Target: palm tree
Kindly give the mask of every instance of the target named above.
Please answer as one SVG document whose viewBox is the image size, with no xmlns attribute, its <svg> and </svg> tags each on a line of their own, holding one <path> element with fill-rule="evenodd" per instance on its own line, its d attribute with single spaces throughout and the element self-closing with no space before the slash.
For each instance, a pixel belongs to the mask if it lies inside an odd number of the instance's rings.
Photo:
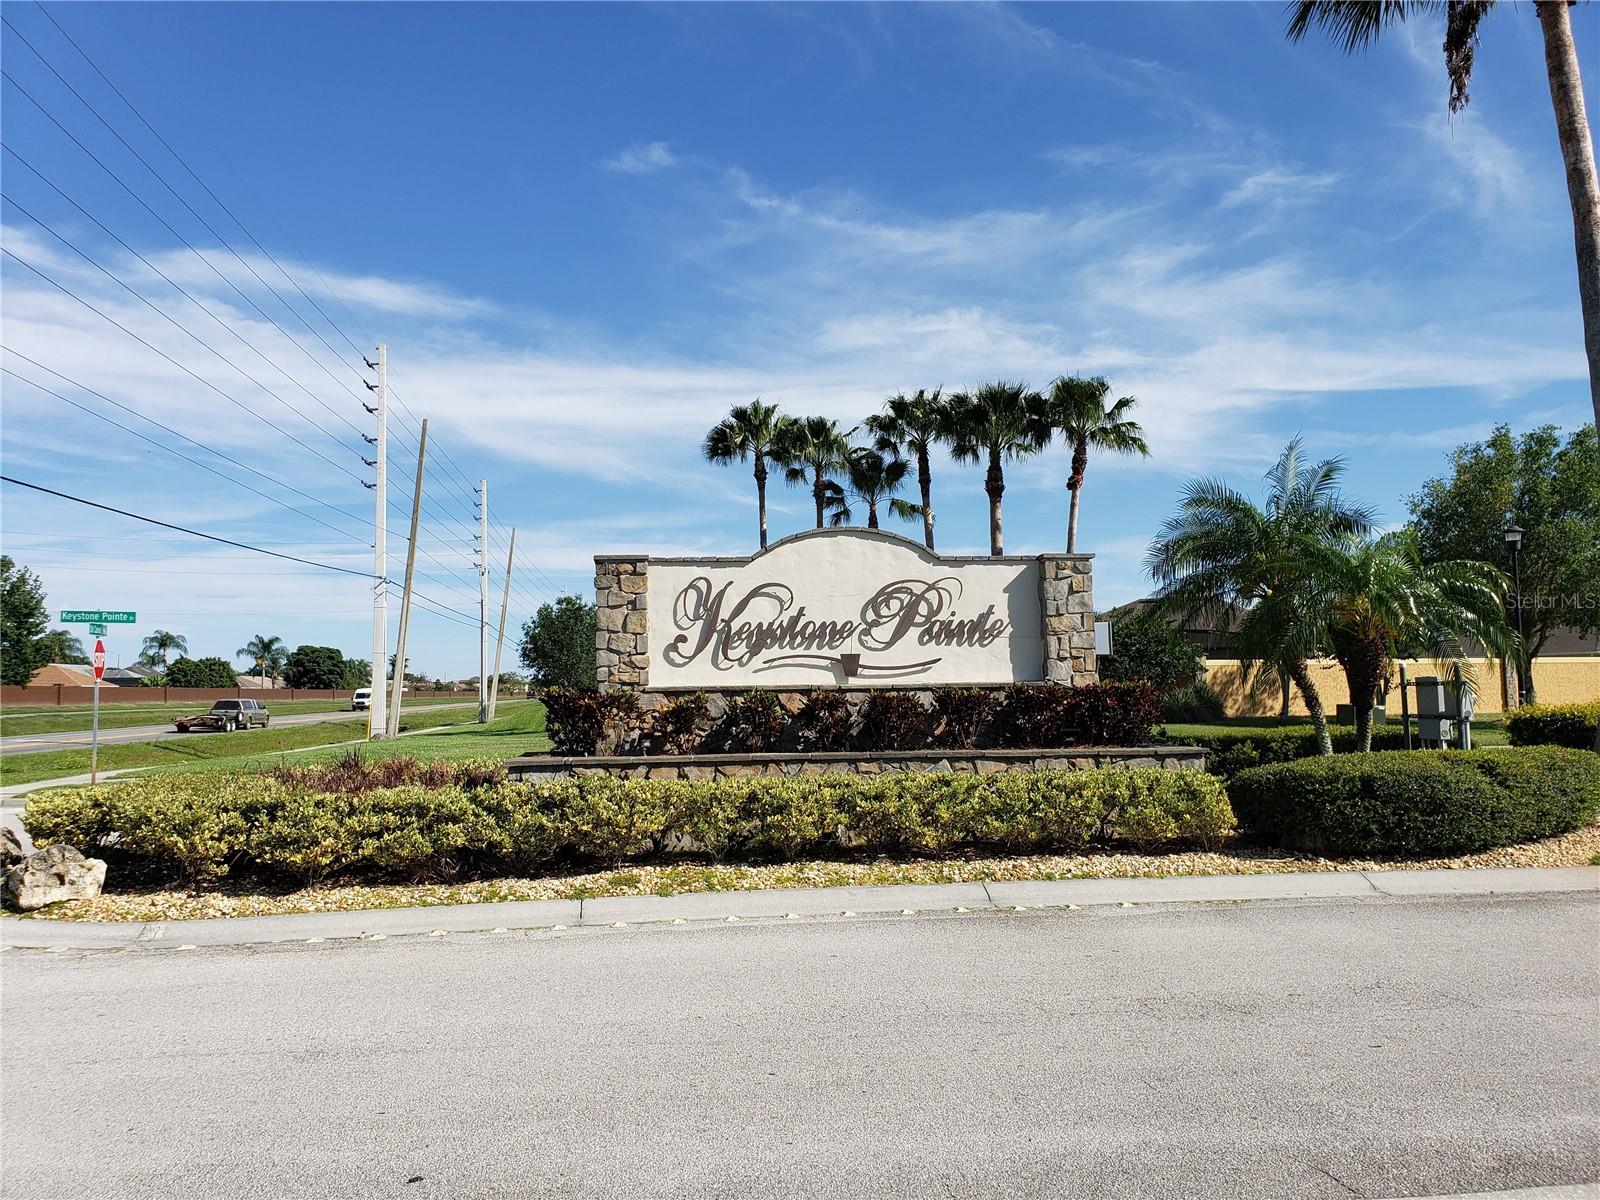
<svg viewBox="0 0 1600 1200">
<path fill-rule="evenodd" d="M 959 463 L 987 462 L 985 489 L 989 499 L 991 556 L 1003 555 L 1002 498 L 1004 491 L 1003 461 L 1035 454 L 1047 446 L 1051 433 L 1044 398 L 1020 382 L 996 381 L 950 397 L 950 438 L 952 455 Z"/>
<path fill-rule="evenodd" d="M 810 483 L 815 506 L 816 528 L 824 528 L 825 511 L 843 494 L 840 485 L 828 477 L 830 473 L 844 469 L 850 449 L 849 437 L 854 430 L 841 430 L 835 420 L 817 416 L 790 419 L 783 427 L 770 452 L 773 459 L 784 466 L 786 482 L 793 486 Z"/>
<path fill-rule="evenodd" d="M 932 551 L 935 545 L 935 520 L 931 497 L 931 451 L 936 444 L 950 439 L 950 406 L 937 387 L 931 394 L 920 388 L 909 398 L 902 393 L 886 399 L 882 413 L 869 416 L 863 424 L 874 436 L 874 447 L 879 452 L 897 458 L 915 458 L 921 501 L 919 508 L 923 523 L 925 546 Z"/>
<path fill-rule="evenodd" d="M 768 475 L 767 460 L 791 419 L 781 415 L 777 406 L 764 403 L 758 398 L 750 404 L 733 406 L 727 416 L 707 433 L 703 446 L 704 457 L 711 462 L 724 465 L 753 458 L 758 505 L 760 548 L 764 551 L 768 545 L 766 490 Z"/>
<path fill-rule="evenodd" d="M 1543 33 L 1546 69 L 1573 217 L 1580 297 L 1595 423 L 1600 427 L 1600 187 L 1566 0 L 1537 0 L 1534 5 Z M 1479 37 L 1477 26 L 1493 5 L 1493 0 L 1442 3 L 1433 0 L 1298 0 L 1289 5 L 1290 21 L 1285 35 L 1292 41 L 1300 41 L 1313 25 L 1333 35 L 1348 55 L 1369 46 L 1388 26 L 1443 9 L 1447 17 L 1443 49 L 1450 88 L 1449 109 L 1452 114 L 1467 106 L 1470 78 Z"/>
<path fill-rule="evenodd" d="M 1513 653 L 1518 640 L 1507 624 L 1505 602 L 1510 583 L 1496 566 L 1473 560 L 1423 561 L 1416 531 L 1402 530 L 1376 539 L 1345 537 L 1313 550 L 1301 563 L 1301 572 L 1317 596 L 1309 611 L 1326 623 L 1324 637 L 1344 671 L 1354 712 L 1358 751 L 1370 750 L 1373 710 L 1394 658 L 1420 651 L 1441 659 L 1459 656 L 1462 641 L 1471 637 L 1491 653 Z"/>
<path fill-rule="evenodd" d="M 849 452 L 844 467 L 844 488 L 867 507 L 867 529 L 879 530 L 879 509 L 886 504 L 893 515 L 901 519 L 913 520 L 922 515 L 921 507 L 898 499 L 895 494 L 900 488 L 909 469 L 909 463 L 902 459 L 888 458 L 874 449 L 866 447 L 852 447 Z M 853 515 L 847 497 L 842 493 L 830 501 L 830 523 L 835 526 L 849 524 Z"/>
<path fill-rule="evenodd" d="M 1054 381 L 1048 396 L 1049 417 L 1052 428 L 1062 434 L 1071 451 L 1071 466 L 1067 484 L 1070 494 L 1069 520 L 1066 549 L 1069 554 L 1075 551 L 1081 491 L 1091 449 L 1126 455 L 1137 454 L 1148 458 L 1149 450 L 1139 424 L 1127 418 L 1127 414 L 1137 403 L 1136 397 L 1126 396 L 1106 407 L 1110 386 L 1104 378 L 1061 377 Z"/>
<path fill-rule="evenodd" d="M 286 665 L 287 647 L 280 637 L 266 635 L 255 635 L 246 645 L 235 652 L 235 657 L 247 659 L 256 666 L 264 688 L 268 676 L 276 678 Z"/>
<path fill-rule="evenodd" d="M 1292 439 L 1266 476 L 1267 494 L 1263 507 L 1217 479 L 1197 479 L 1185 484 L 1178 513 L 1166 521 L 1146 557 L 1146 568 L 1161 588 L 1163 610 L 1187 620 L 1201 614 L 1245 610 L 1236 631 L 1240 658 L 1247 672 L 1259 666 L 1285 672 L 1299 690 L 1316 729 L 1321 753 L 1333 753 L 1325 712 L 1307 663 L 1321 649 L 1327 626 L 1314 612 L 1321 597 L 1302 565 L 1344 537 L 1368 535 L 1375 518 L 1370 509 L 1344 501 L 1337 488 L 1344 464 L 1337 458 L 1310 465 L 1305 459 L 1302 440 Z"/>
<path fill-rule="evenodd" d="M 180 656 L 188 653 L 187 641 L 182 635 L 158 629 L 143 640 L 141 658 L 146 665 L 154 666 L 158 661 L 163 672 L 167 669 L 169 653 L 176 651 Z"/>
</svg>

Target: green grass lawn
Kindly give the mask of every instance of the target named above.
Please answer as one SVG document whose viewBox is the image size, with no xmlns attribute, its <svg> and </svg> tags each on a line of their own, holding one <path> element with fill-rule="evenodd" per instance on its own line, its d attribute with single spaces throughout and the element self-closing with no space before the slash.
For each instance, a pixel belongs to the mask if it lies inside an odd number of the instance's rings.
<svg viewBox="0 0 1600 1200">
<path fill-rule="evenodd" d="M 1170 739 L 1174 742 L 1231 734 L 1247 733 L 1254 729 L 1267 730 L 1282 728 L 1311 728 L 1310 719 L 1302 717 L 1292 717 L 1281 725 L 1275 717 L 1242 717 L 1207 723 L 1167 723 L 1163 725 Z M 1472 737 L 1474 748 L 1510 745 L 1502 714 L 1490 714 L 1482 717 L 1475 717 L 1472 723 Z M 1387 724 L 1374 724 L 1374 730 L 1401 732 L 1402 725 L 1398 717 L 1392 717 Z M 1411 728 L 1416 733 L 1416 717 Z"/>
<path fill-rule="evenodd" d="M 356 720 L 226 734 L 198 734 L 187 737 L 103 747 L 98 758 L 101 771 L 141 767 L 185 769 L 234 770 L 278 762 L 287 752 L 321 746 L 325 757 L 344 753 L 346 748 L 332 745 L 361 739 L 367 730 L 364 717 Z M 527 700 L 500 704 L 501 717 L 491 726 L 480 729 L 476 724 L 458 727 L 467 736 L 455 754 L 447 749 L 431 756 L 468 758 L 503 752 L 508 758 L 521 751 L 522 743 L 530 741 L 531 729 L 510 730 L 511 723 L 532 720 L 532 710 L 537 710 L 538 736 L 542 739 L 543 707 Z M 0 756 L 0 785 L 27 783 L 88 773 L 89 751 L 78 749 Z M 402 719 L 402 731 L 435 728 L 460 722 L 471 714 L 471 709 L 437 708 L 407 713 Z M 371 744 L 372 753 L 409 753 L 408 746 L 424 739 L 408 737 L 396 742 Z M 484 746 L 472 752 L 464 749 L 466 741 Z"/>
<path fill-rule="evenodd" d="M 92 710 L 87 707 L 30 707 L 7 707 L 0 715 L 0 736 L 18 736 L 62 732 L 88 732 L 92 723 Z M 141 703 L 102 703 L 100 727 L 106 729 L 168 723 L 176 717 L 199 714 L 211 707 L 205 702 L 166 701 L 153 704 Z M 267 701 L 267 706 L 273 717 L 336 711 L 350 707 L 347 697 L 342 700 Z M 443 694 L 406 699 L 405 709 L 442 703 L 475 704 L 475 696 Z"/>
<path fill-rule="evenodd" d="M 545 708 L 537 702 L 520 701 L 499 704 L 497 720 L 485 726 L 469 723 L 452 724 L 392 741 L 365 744 L 359 748 L 363 755 L 374 759 L 408 755 L 421 761 L 458 760 L 485 758 L 504 760 L 524 753 L 548 751 L 550 744 L 545 734 Z M 331 760 L 350 752 L 350 746 L 324 745 L 318 748 L 281 752 L 256 753 L 175 766 L 175 770 L 253 770 L 283 762 L 300 764 Z"/>
</svg>

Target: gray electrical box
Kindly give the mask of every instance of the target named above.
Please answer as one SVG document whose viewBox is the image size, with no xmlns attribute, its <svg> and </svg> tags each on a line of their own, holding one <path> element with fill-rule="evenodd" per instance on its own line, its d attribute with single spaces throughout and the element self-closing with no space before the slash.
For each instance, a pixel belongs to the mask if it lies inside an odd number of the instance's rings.
<svg viewBox="0 0 1600 1200">
<path fill-rule="evenodd" d="M 1418 736 L 1424 744 L 1435 744 L 1442 748 L 1457 740 L 1463 749 L 1470 748 L 1470 723 L 1475 710 L 1476 693 L 1471 682 L 1463 679 L 1446 680 L 1433 676 L 1421 676 L 1414 681 L 1417 700 Z"/>
</svg>

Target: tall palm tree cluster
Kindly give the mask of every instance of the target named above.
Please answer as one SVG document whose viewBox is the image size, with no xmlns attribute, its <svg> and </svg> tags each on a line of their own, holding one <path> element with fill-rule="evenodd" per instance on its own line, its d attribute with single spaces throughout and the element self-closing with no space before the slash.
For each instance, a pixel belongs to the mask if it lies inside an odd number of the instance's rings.
<svg viewBox="0 0 1600 1200">
<path fill-rule="evenodd" d="M 942 388 L 897 394 L 885 400 L 882 410 L 847 430 L 832 418 L 788 416 L 761 400 L 736 407 L 704 437 L 703 454 L 712 463 L 753 462 L 761 549 L 768 547 L 767 488 L 770 466 L 781 469 L 786 483 L 811 490 L 817 528 L 850 524 L 863 514 L 867 528 L 879 529 L 881 515 L 922 523 L 925 546 L 935 546 L 935 514 L 932 489 L 932 459 L 941 447 L 958 463 L 984 466 L 991 555 L 1004 554 L 1002 507 L 1005 463 L 1040 453 L 1058 436 L 1070 451 L 1067 551 L 1076 551 L 1080 496 L 1091 451 L 1149 456 L 1142 429 L 1129 415 L 1137 400 L 1129 395 L 1108 403 L 1111 389 L 1106 379 L 1063 376 L 1042 393 L 1016 381 L 997 381 L 947 395 Z M 914 503 L 897 495 L 914 469 L 919 498 Z"/>
<path fill-rule="evenodd" d="M 1425 561 L 1413 530 L 1376 535 L 1373 510 L 1346 500 L 1338 488 L 1344 465 L 1338 458 L 1311 463 L 1299 438 L 1290 442 L 1266 477 L 1266 497 L 1261 505 L 1217 479 L 1197 479 L 1185 485 L 1177 513 L 1167 520 L 1147 556 L 1146 567 L 1162 590 L 1162 607 L 1181 620 L 1237 612 L 1239 656 L 1250 671 L 1269 670 L 1293 682 L 1314 722 L 1322 754 L 1332 753 L 1331 734 L 1308 660 L 1331 653 L 1345 673 L 1354 712 L 1359 750 L 1370 749 L 1373 708 L 1386 686 L 1391 661 L 1400 657 L 1455 657 L 1466 638 L 1501 656 L 1514 651 L 1517 641 L 1506 620 L 1507 579 L 1494 565 L 1470 560 Z"/>
</svg>

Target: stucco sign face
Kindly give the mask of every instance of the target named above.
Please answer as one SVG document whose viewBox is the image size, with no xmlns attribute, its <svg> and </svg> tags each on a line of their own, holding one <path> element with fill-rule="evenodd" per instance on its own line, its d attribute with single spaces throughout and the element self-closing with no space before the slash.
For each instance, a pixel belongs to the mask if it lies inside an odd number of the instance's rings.
<svg viewBox="0 0 1600 1200">
<path fill-rule="evenodd" d="M 752 559 L 651 559 L 649 571 L 650 687 L 874 685 L 992 684 L 1041 679 L 1043 667 L 1038 560 L 941 558 L 900 537 L 856 531 L 817 531 L 787 539 Z"/>
</svg>

